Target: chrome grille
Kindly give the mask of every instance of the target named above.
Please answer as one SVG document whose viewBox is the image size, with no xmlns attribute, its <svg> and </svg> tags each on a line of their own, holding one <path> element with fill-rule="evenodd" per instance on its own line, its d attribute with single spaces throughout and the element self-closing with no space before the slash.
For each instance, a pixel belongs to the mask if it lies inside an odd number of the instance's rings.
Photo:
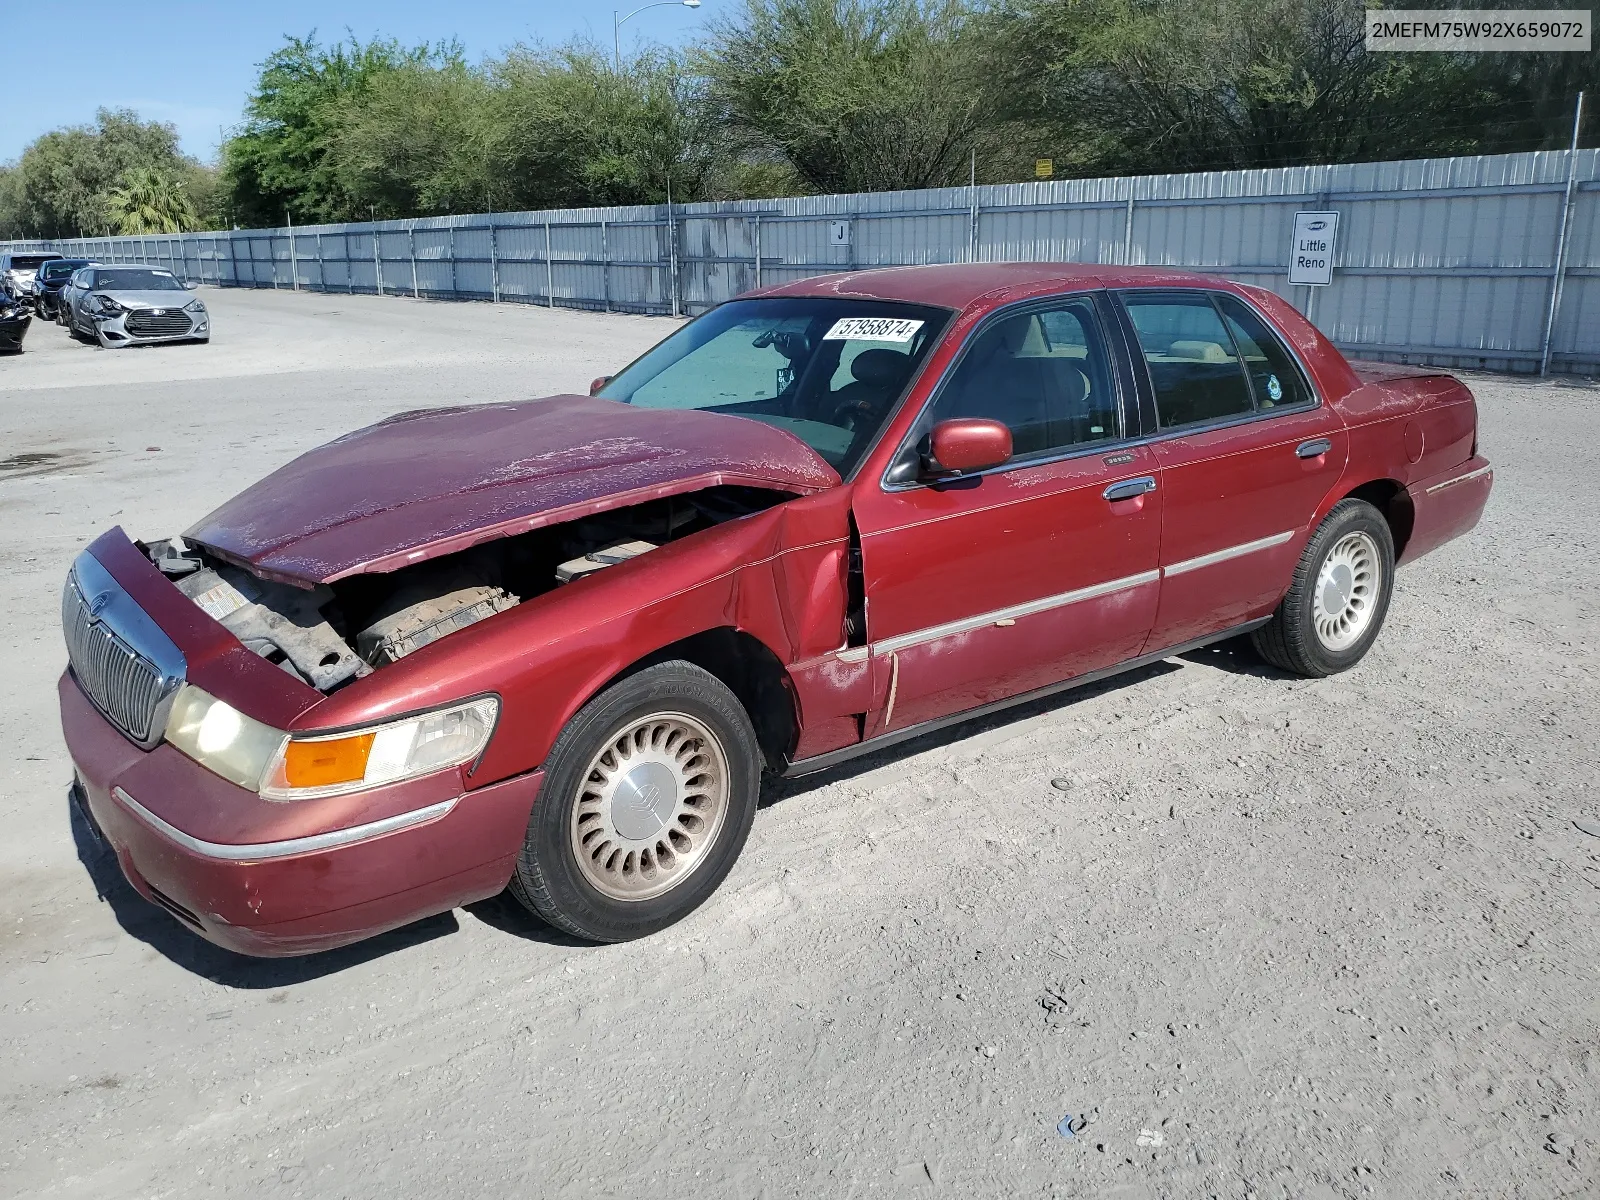
<svg viewBox="0 0 1600 1200">
<path fill-rule="evenodd" d="M 99 708 L 111 721 L 137 742 L 146 745 L 158 739 L 162 731 L 153 728 L 158 710 L 170 691 L 158 666 L 138 653 L 101 621 L 94 618 L 74 576 L 69 575 L 63 597 L 63 625 L 69 660 L 79 684 Z"/>
<path fill-rule="evenodd" d="M 182 308 L 161 310 L 139 309 L 129 314 L 124 323 L 125 330 L 132 336 L 171 336 L 187 334 L 190 329 L 189 315 Z"/>
</svg>

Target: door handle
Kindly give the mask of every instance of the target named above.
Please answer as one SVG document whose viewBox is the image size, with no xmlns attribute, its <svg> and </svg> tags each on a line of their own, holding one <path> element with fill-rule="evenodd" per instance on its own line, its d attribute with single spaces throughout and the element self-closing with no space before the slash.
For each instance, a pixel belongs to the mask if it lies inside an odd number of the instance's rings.
<svg viewBox="0 0 1600 1200">
<path fill-rule="evenodd" d="M 1151 476 L 1144 476 L 1111 484 L 1103 491 L 1103 496 L 1107 501 L 1114 502 L 1131 499 L 1155 491 L 1157 487 L 1156 479 Z"/>
<path fill-rule="evenodd" d="M 1310 440 L 1300 443 L 1296 448 L 1296 454 L 1299 458 L 1306 459 L 1319 457 L 1328 453 L 1332 448 L 1331 439 L 1323 437 Z"/>
</svg>

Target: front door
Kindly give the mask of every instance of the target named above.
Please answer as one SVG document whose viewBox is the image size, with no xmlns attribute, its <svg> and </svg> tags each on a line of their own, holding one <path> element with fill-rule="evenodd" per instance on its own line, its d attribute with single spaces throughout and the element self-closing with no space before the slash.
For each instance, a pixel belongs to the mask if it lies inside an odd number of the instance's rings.
<svg viewBox="0 0 1600 1200">
<path fill-rule="evenodd" d="M 854 511 L 861 537 L 875 700 L 868 737 L 1000 700 L 1138 655 L 1156 612 L 1161 501 L 1152 453 L 1133 442 L 1131 380 L 1109 354 L 1101 304 L 1091 295 L 998 312 L 976 330 L 919 419 L 913 440 L 944 419 L 963 416 L 999 419 L 1013 430 L 1014 458 L 998 469 L 951 483 L 863 481 Z"/>
<path fill-rule="evenodd" d="M 1120 295 L 1143 356 L 1155 403 L 1158 430 L 1152 444 L 1164 497 L 1159 608 L 1148 651 L 1177 646 L 1270 614 L 1285 591 L 1309 533 L 1307 524 L 1342 473 L 1348 443 L 1341 420 L 1318 400 L 1307 377 L 1264 318 L 1238 297 L 1227 293 L 1189 292 L 1127 292 Z"/>
</svg>

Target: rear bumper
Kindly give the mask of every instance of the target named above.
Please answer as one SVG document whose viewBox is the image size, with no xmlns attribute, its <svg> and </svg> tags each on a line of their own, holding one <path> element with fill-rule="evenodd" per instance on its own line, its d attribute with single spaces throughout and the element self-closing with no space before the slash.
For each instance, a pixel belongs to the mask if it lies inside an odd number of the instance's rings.
<svg viewBox="0 0 1600 1200">
<path fill-rule="evenodd" d="M 1493 483 L 1493 470 L 1487 460 L 1479 455 L 1443 474 L 1413 483 L 1406 492 L 1412 512 L 1412 526 L 1399 562 L 1409 562 L 1468 532 L 1476 526 L 1485 508 Z"/>
<path fill-rule="evenodd" d="M 75 796 L 93 827 L 108 842 L 133 889 L 208 940 L 239 953 L 262 956 L 298 955 L 331 949 L 500 892 L 509 881 L 541 779 L 538 772 L 481 788 L 376 822 L 294 838 L 251 835 L 247 821 L 260 802 L 164 744 L 147 753 L 131 743 L 99 714 L 68 672 L 58 686 L 64 734 L 77 774 Z M 166 798 L 151 791 L 190 790 L 201 807 L 231 806 L 241 815 L 240 831 L 225 844 L 193 836 L 150 811 Z"/>
</svg>

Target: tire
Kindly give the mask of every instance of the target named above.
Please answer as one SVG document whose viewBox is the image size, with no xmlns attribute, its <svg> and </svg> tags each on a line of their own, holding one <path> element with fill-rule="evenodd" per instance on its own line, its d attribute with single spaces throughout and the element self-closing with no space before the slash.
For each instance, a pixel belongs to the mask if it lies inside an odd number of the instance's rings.
<svg viewBox="0 0 1600 1200">
<path fill-rule="evenodd" d="M 1280 669 L 1309 678 L 1325 677 L 1352 668 L 1366 655 L 1381 629 L 1392 596 L 1395 562 L 1393 536 L 1386 520 L 1372 504 L 1358 499 L 1345 499 L 1334 506 L 1305 547 L 1288 590 L 1268 624 L 1253 632 L 1250 638 L 1261 657 Z"/>
<path fill-rule="evenodd" d="M 644 669 L 607 689 L 584 706 L 564 728 L 551 751 L 510 888 L 519 901 L 554 928 L 594 942 L 618 942 L 650 935 L 682 919 L 706 900 L 731 870 L 748 836 L 759 800 L 762 754 L 750 719 L 733 692 L 706 670 L 675 659 Z"/>
</svg>

